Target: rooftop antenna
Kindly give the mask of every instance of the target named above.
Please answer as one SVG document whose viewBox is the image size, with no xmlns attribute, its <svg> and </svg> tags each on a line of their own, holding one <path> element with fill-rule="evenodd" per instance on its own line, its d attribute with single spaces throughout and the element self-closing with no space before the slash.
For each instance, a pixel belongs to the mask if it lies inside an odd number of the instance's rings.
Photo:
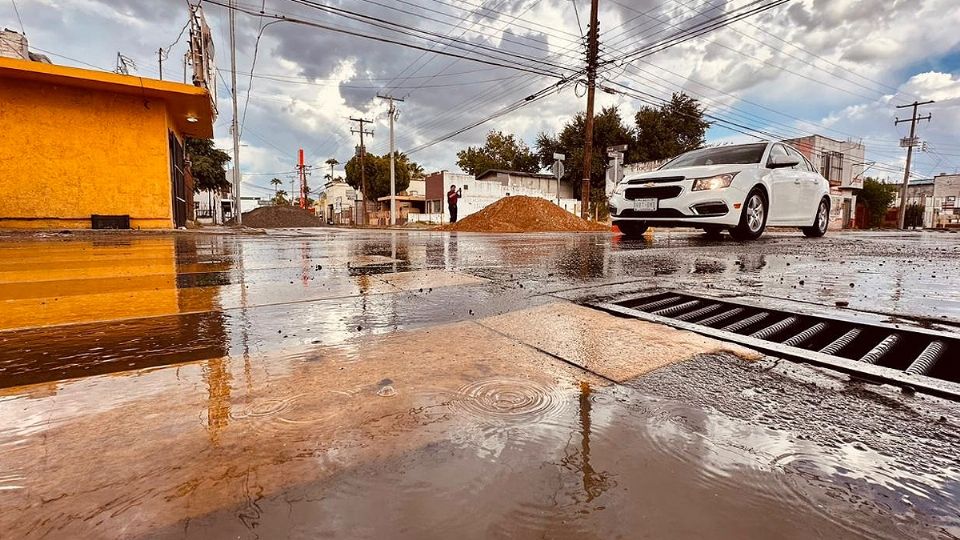
<svg viewBox="0 0 960 540">
<path fill-rule="evenodd" d="M 121 74 L 128 75 L 131 68 L 135 71 L 137 68 L 136 63 L 130 58 L 122 54 L 118 51 L 117 55 L 115 73 Z"/>
</svg>

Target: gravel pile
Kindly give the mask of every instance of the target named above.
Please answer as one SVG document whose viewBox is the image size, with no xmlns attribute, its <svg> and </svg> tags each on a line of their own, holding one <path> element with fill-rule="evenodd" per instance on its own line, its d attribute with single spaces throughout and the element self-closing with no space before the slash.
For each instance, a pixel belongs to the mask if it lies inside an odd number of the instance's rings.
<svg viewBox="0 0 960 540">
<path fill-rule="evenodd" d="M 282 206 L 263 206 L 242 214 L 242 224 L 247 227 L 258 228 L 283 228 L 316 227 L 324 225 L 322 220 L 309 211 L 298 207 L 286 205 Z"/>
<path fill-rule="evenodd" d="M 610 227 L 605 224 L 586 221 L 564 210 L 552 202 L 545 199 L 525 196 L 512 196 L 501 199 L 478 212 L 464 218 L 456 223 L 439 227 L 439 230 L 467 232 L 573 232 L 610 231 Z"/>
</svg>

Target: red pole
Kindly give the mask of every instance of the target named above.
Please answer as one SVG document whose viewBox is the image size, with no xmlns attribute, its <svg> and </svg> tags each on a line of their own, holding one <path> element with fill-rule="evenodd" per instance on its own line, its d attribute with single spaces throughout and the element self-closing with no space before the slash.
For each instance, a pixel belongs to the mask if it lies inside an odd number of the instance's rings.
<svg viewBox="0 0 960 540">
<path fill-rule="evenodd" d="M 304 151 L 301 147 L 299 150 L 299 162 L 298 167 L 300 175 L 300 206 L 303 210 L 306 208 L 306 192 L 305 172 L 304 155 Z"/>
</svg>

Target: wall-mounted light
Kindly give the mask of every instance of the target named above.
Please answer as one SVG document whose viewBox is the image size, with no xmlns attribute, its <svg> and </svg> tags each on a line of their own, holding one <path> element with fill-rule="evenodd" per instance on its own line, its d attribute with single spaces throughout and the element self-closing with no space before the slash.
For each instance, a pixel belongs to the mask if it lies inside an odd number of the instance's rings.
<svg viewBox="0 0 960 540">
<path fill-rule="evenodd" d="M 199 121 L 198 117 L 197 117 L 193 115 L 188 115 L 186 118 L 187 122 L 192 123 L 196 123 Z"/>
</svg>

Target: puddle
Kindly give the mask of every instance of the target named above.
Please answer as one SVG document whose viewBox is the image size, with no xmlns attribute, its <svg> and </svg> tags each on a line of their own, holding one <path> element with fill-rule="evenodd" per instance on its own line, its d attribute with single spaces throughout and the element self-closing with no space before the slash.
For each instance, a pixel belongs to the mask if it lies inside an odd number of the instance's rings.
<svg viewBox="0 0 960 540">
<path fill-rule="evenodd" d="M 0 530 L 12 537 L 129 537 L 564 538 L 659 537 L 663 538 L 960 537 L 960 475 L 955 421 L 910 416 L 896 400 L 871 400 L 841 385 L 826 397 L 805 384 L 784 389 L 757 366 L 747 376 L 730 366 L 755 365 L 730 357 L 697 374 L 690 359 L 705 346 L 653 328 L 628 327 L 542 307 L 559 301 L 548 293 L 598 282 L 750 288 L 833 306 L 835 300 L 915 315 L 957 317 L 960 296 L 943 282 L 941 266 L 955 254 L 920 240 L 897 251 L 875 240 L 786 241 L 779 235 L 748 245 L 670 232 L 631 242 L 606 235 L 486 235 L 305 231 L 257 237 L 185 235 L 95 241 L 63 238 L 0 241 L 0 370 Z M 557 355 L 604 375 L 605 379 L 556 359 Z"/>
<path fill-rule="evenodd" d="M 422 429 L 441 432 L 437 441 L 395 457 L 351 466 L 322 481 L 302 483 L 257 500 L 257 521 L 239 520 L 243 507 L 221 510 L 171 527 L 168 536 L 244 535 L 254 533 L 266 538 L 294 536 L 423 538 L 428 537 L 604 538 L 632 536 L 638 531 L 659 538 L 776 538 L 843 537 L 897 538 L 960 533 L 959 476 L 919 477 L 873 456 L 831 456 L 818 447 L 776 433 L 758 429 L 711 411 L 648 397 L 623 388 L 599 387 L 586 381 L 564 380 L 552 389 L 522 379 L 492 378 L 460 388 L 454 399 L 452 415 L 445 421 Z"/>
</svg>

